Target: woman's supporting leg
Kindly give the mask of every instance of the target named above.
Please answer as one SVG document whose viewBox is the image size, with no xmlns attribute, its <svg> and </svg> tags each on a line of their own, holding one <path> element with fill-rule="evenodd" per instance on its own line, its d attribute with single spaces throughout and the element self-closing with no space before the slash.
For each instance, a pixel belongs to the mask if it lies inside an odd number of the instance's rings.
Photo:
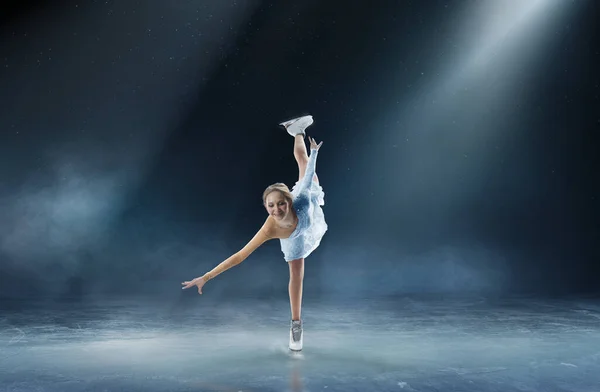
<svg viewBox="0 0 600 392">
<path fill-rule="evenodd" d="M 301 320 L 301 312 L 303 288 L 304 268 L 304 259 L 296 259 L 289 262 L 290 275 L 289 286 L 289 292 L 292 320 Z"/>
</svg>

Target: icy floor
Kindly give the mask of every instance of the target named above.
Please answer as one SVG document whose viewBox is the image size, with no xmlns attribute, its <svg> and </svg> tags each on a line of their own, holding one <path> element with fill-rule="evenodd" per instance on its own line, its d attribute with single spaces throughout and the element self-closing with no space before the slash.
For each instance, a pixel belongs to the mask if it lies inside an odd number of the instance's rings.
<svg viewBox="0 0 600 392">
<path fill-rule="evenodd" d="M 58 305 L 8 302 L 0 303 L 0 391 L 233 391 L 503 391 L 567 391 L 590 392 L 600 391 L 600 301 L 592 299 L 562 300 L 519 299 L 495 300 L 482 298 L 467 300 L 398 298 L 393 300 L 347 304 L 305 302 L 304 313 L 305 329 L 304 352 L 294 355 L 287 351 L 289 307 L 286 301 L 250 300 L 221 304 L 198 297 L 179 303 L 106 302 L 89 305 L 66 303 Z"/>
</svg>

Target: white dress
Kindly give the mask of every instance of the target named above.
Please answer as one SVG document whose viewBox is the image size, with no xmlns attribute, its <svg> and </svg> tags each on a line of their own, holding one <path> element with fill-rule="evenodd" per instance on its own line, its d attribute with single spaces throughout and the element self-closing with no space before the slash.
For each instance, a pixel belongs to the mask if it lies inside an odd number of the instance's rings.
<svg viewBox="0 0 600 392">
<path fill-rule="evenodd" d="M 319 245 L 321 240 L 328 228 L 322 208 L 324 204 L 324 193 L 322 187 L 313 180 L 316 170 L 317 150 L 312 150 L 304 177 L 292 188 L 291 192 L 293 196 L 293 207 L 298 218 L 298 222 L 296 228 L 289 238 L 284 239 L 280 239 L 281 249 L 287 262 L 309 256 Z"/>
</svg>

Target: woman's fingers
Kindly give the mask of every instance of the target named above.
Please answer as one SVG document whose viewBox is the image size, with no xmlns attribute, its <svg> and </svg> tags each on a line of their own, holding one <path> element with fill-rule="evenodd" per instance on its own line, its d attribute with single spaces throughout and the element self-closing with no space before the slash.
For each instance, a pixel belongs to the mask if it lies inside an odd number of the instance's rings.
<svg viewBox="0 0 600 392">
<path fill-rule="evenodd" d="M 321 141 L 318 145 L 316 142 L 313 137 L 309 137 L 311 148 L 312 149 L 319 149 L 323 143 L 323 141 Z"/>
<path fill-rule="evenodd" d="M 191 287 L 195 284 L 195 281 L 185 281 L 181 283 L 184 287 L 181 288 L 183 289 L 187 289 Z"/>
</svg>

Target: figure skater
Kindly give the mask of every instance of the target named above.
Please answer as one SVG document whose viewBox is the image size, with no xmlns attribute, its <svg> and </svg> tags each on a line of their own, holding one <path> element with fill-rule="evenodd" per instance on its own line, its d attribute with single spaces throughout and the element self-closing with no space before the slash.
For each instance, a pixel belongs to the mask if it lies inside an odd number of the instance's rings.
<svg viewBox="0 0 600 392">
<path fill-rule="evenodd" d="M 318 151 L 322 144 L 309 137 L 310 147 L 310 158 L 307 154 L 304 138 L 306 129 L 314 122 L 312 116 L 308 115 L 280 123 L 294 139 L 294 154 L 299 170 L 299 178 L 292 190 L 282 183 L 276 183 L 267 187 L 263 194 L 263 204 L 268 214 L 266 221 L 251 240 L 239 251 L 202 276 L 189 281 L 182 282 L 182 290 L 196 286 L 200 295 L 206 282 L 232 267 L 239 264 L 261 245 L 270 239 L 279 239 L 284 258 L 288 262 L 290 274 L 289 287 L 289 295 L 291 310 L 291 321 L 289 343 L 290 350 L 301 351 L 303 346 L 303 329 L 301 315 L 304 269 L 304 261 L 319 245 L 328 227 L 321 207 L 324 203 L 324 193 L 316 174 L 316 162 Z"/>
</svg>

